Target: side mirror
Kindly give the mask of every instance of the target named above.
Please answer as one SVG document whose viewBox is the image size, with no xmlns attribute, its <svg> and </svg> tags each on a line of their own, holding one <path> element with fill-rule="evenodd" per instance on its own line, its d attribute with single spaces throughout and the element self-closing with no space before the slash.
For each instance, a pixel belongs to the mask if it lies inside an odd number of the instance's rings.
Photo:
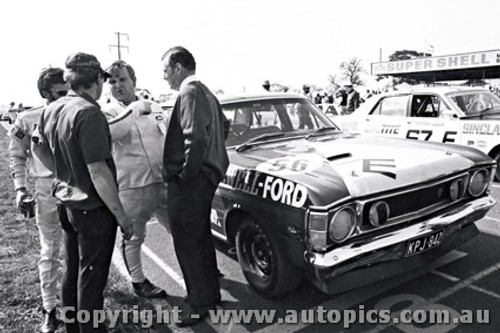
<svg viewBox="0 0 500 333">
<path fill-rule="evenodd" d="M 456 112 L 452 110 L 446 109 L 447 110 L 443 110 L 442 115 L 443 118 L 458 118 L 458 116 Z"/>
</svg>

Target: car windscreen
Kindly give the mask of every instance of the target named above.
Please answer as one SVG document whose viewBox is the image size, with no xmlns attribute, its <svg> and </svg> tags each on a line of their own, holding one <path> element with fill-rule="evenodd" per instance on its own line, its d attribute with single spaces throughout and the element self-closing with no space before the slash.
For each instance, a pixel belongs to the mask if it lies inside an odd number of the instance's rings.
<svg viewBox="0 0 500 333">
<path fill-rule="evenodd" d="M 472 92 L 468 91 L 456 93 L 449 93 L 447 96 L 457 108 L 461 110 L 468 116 L 472 116 L 477 115 L 487 110 L 496 110 L 500 111 L 500 100 L 497 96 L 487 91 L 476 91 Z"/>
<path fill-rule="evenodd" d="M 254 138 L 271 133 L 283 133 L 287 136 L 292 136 L 301 134 L 306 135 L 310 132 L 325 127 L 330 127 L 334 126 L 332 122 L 309 100 L 304 98 L 278 98 L 274 99 L 247 100 L 223 104 L 222 109 L 226 117 L 231 122 L 230 132 L 226 141 L 226 146 L 240 145 Z"/>
</svg>

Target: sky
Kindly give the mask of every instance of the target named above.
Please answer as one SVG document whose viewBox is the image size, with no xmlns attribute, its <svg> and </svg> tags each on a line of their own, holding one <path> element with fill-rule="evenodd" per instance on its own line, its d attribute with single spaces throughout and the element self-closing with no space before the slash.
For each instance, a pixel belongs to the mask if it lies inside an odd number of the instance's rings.
<svg viewBox="0 0 500 333">
<path fill-rule="evenodd" d="M 121 50 L 122 58 L 134 67 L 138 79 L 137 86 L 148 89 L 154 96 L 169 92 L 169 86 L 163 79 L 161 55 L 172 46 L 182 45 L 192 52 L 197 62 L 197 76 L 213 90 L 220 89 L 227 93 L 258 90 L 265 79 L 298 89 L 305 83 L 326 88 L 328 75 L 338 74 L 340 62 L 359 57 L 369 73 L 371 62 L 388 61 L 388 56 L 396 50 L 410 49 L 422 52 L 433 46 L 434 56 L 500 49 L 500 40 L 497 26 L 500 13 L 500 2 L 496 0 L 223 0 L 165 0 L 161 1 L 95 0 L 78 1 L 64 0 L 18 0 L 1 2 L 0 35 L 0 104 L 19 103 L 35 106 L 43 103 L 36 87 L 36 81 L 41 68 L 49 66 L 64 67 L 64 61 L 71 53 L 80 52 L 94 54 L 105 68 L 118 58 L 117 45 L 117 32 L 129 34 L 121 37 L 121 43 L 129 48 Z"/>
</svg>

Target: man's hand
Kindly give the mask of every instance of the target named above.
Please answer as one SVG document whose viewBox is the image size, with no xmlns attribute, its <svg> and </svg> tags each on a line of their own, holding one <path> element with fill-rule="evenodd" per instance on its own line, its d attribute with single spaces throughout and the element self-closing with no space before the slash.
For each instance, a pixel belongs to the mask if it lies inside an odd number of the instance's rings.
<svg viewBox="0 0 500 333">
<path fill-rule="evenodd" d="M 132 103 L 128 106 L 134 110 L 137 110 L 140 115 L 146 115 L 151 113 L 152 111 L 151 106 L 151 102 L 149 101 L 143 100 L 139 100 Z"/>
<path fill-rule="evenodd" d="M 24 215 L 26 211 L 27 211 L 29 207 L 27 207 L 23 200 L 31 194 L 25 189 L 27 188 L 21 188 L 17 190 L 16 199 L 16 204 L 19 211 Z"/>
<path fill-rule="evenodd" d="M 126 240 L 130 240 L 133 234 L 133 222 L 131 218 L 127 216 L 125 216 L 122 218 L 117 220 L 118 223 L 122 232 L 122 238 Z"/>
</svg>

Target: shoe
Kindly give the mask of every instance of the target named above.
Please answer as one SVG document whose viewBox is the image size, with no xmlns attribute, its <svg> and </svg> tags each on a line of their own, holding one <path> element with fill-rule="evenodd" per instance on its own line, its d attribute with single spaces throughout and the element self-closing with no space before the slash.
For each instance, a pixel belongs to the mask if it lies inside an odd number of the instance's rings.
<svg viewBox="0 0 500 333">
<path fill-rule="evenodd" d="M 160 288 L 151 283 L 147 278 L 143 282 L 139 283 L 132 283 L 133 289 L 135 294 L 140 297 L 151 298 L 157 298 L 166 297 L 168 296 L 166 292 Z"/>
<path fill-rule="evenodd" d="M 200 307 L 190 306 L 189 310 L 181 314 L 177 323 L 176 321 L 176 326 L 181 327 L 191 326 L 196 324 L 204 320 L 209 314 L 209 310 L 215 310 L 215 305 L 211 305 L 207 306 Z"/>
<path fill-rule="evenodd" d="M 43 321 L 41 326 L 40 327 L 39 331 L 42 333 L 53 333 L 58 329 L 59 323 L 59 322 L 56 317 L 56 309 L 51 310 L 53 311 L 47 312 L 44 308 L 43 310 Z"/>
</svg>

